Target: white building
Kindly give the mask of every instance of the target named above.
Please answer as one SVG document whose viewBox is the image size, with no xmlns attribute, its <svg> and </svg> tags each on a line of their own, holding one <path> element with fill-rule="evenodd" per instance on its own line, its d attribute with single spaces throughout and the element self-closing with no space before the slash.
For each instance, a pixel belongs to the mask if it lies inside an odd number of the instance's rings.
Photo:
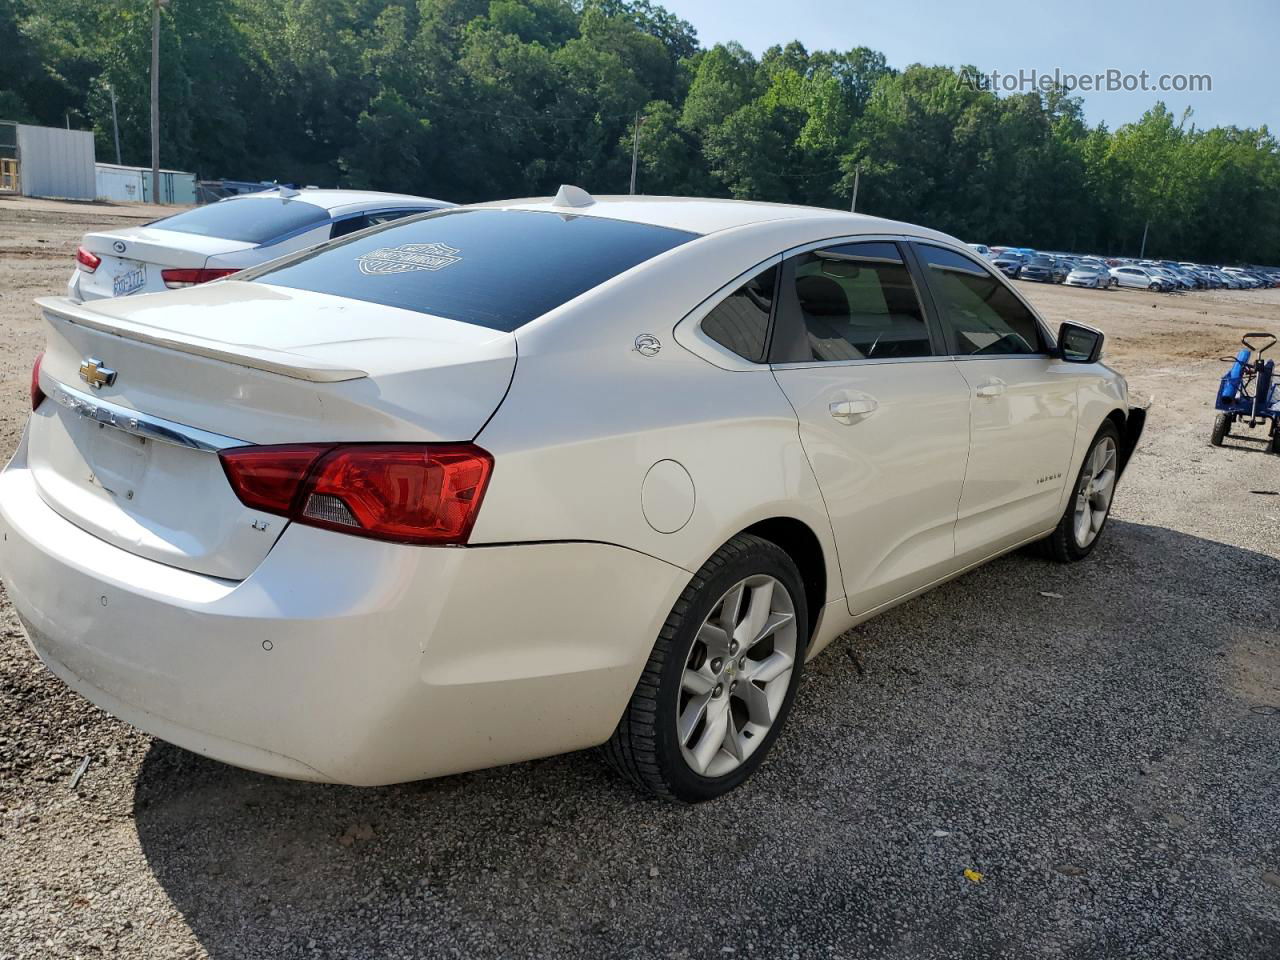
<svg viewBox="0 0 1280 960">
<path fill-rule="evenodd" d="M 0 190 L 28 196 L 91 200 L 96 197 L 94 138 L 92 132 L 0 122 Z"/>
</svg>

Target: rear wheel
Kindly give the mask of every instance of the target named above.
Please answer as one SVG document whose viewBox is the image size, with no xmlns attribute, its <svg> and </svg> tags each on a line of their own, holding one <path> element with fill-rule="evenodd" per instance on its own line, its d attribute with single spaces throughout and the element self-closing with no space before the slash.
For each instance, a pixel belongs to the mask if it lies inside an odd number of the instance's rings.
<svg viewBox="0 0 1280 960">
<path fill-rule="evenodd" d="M 1276 454 L 1280 454 L 1280 431 L 1274 425 L 1269 440 L 1267 449 L 1269 453 Z"/>
<path fill-rule="evenodd" d="M 696 803 L 719 796 L 741 784 L 759 767 L 788 717 L 800 676 L 807 633 L 808 613 L 800 574 L 791 558 L 774 543 L 742 533 L 721 547 L 690 581 L 666 621 L 631 700 L 611 739 L 603 748 L 605 758 L 616 771 L 641 788 L 668 799 Z"/>
<path fill-rule="evenodd" d="M 1108 518 L 1118 474 L 1119 433 L 1113 421 L 1107 420 L 1098 431 L 1080 469 L 1072 496 L 1056 529 L 1043 543 L 1043 550 L 1049 558 L 1065 563 L 1078 561 L 1089 555 L 1096 545 Z"/>
<path fill-rule="evenodd" d="M 1211 444 L 1215 446 L 1222 446 L 1225 438 L 1229 436 L 1232 419 L 1231 415 L 1226 413 L 1218 413 L 1215 419 L 1213 430 L 1211 436 Z"/>
</svg>

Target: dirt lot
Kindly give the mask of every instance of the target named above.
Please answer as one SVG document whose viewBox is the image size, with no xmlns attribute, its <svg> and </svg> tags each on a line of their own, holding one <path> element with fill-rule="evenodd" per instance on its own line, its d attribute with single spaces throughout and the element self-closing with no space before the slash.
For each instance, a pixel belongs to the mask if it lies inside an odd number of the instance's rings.
<svg viewBox="0 0 1280 960">
<path fill-rule="evenodd" d="M 1079 319 L 1108 333 L 1107 359 L 1128 376 L 1134 395 L 1155 398 L 1143 447 L 1122 483 L 1106 538 L 1089 562 L 1063 568 L 1020 554 L 1002 559 L 853 631 L 807 669 L 791 724 L 770 761 L 745 789 L 715 804 L 683 809 L 645 800 L 613 779 L 590 753 L 417 784 L 366 790 L 278 781 L 209 762 L 135 732 L 71 694 L 38 664 L 6 605 L 0 619 L 0 958 L 82 956 L 258 958 L 479 956 L 688 957 L 1280 957 L 1280 619 L 1271 595 L 1280 579 L 1280 462 L 1246 441 L 1216 451 L 1206 444 L 1219 362 L 1246 329 L 1280 329 L 1280 290 L 1171 295 L 1022 286 L 1051 320 Z M 0 453 L 13 449 L 25 418 L 27 376 L 41 338 L 30 299 L 62 290 L 80 233 L 145 210 L 0 202 Z M 68 781 L 84 755 L 92 761 L 77 790 Z"/>
</svg>

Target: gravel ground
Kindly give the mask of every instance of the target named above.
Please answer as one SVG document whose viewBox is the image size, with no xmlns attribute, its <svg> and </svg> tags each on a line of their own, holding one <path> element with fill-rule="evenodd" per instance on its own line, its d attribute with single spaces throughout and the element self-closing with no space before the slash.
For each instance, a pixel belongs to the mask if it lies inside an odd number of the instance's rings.
<svg viewBox="0 0 1280 960">
<path fill-rule="evenodd" d="M 1168 296 L 1024 286 L 1051 319 L 1089 319 L 1110 333 L 1108 356 L 1129 376 L 1134 393 L 1156 397 L 1143 447 L 1121 485 L 1111 525 L 1091 560 L 1065 568 L 1017 553 L 860 626 L 807 668 L 792 721 L 770 760 L 743 790 L 712 804 L 686 809 L 644 799 L 611 777 L 590 752 L 400 787 L 361 789 L 292 783 L 227 768 L 137 733 L 70 693 L 38 664 L 6 603 L 0 615 L 0 957 L 567 957 L 1279 957 L 1280 941 L 1280 618 L 1266 596 L 1280 577 L 1280 463 L 1245 441 L 1216 451 L 1207 445 L 1217 362 L 1245 326 L 1280 327 L 1280 292 Z M 24 377 L 39 340 L 28 299 L 63 283 L 76 235 L 119 211 L 22 209 L 0 203 L 0 220 L 27 217 L 20 232 L 0 224 L 0 441 L 11 450 L 23 417 Z M 91 761 L 76 789 L 68 784 L 83 756 Z"/>
</svg>

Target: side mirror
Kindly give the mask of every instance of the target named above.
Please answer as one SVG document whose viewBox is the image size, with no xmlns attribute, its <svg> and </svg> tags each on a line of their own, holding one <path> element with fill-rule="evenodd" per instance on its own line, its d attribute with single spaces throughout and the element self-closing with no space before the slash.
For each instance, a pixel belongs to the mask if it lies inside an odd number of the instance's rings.
<svg viewBox="0 0 1280 960">
<path fill-rule="evenodd" d="M 1070 322 L 1065 322 L 1060 325 L 1058 336 L 1058 346 L 1061 359 L 1067 362 L 1089 364 L 1097 362 L 1100 357 L 1104 340 L 1104 336 L 1102 332 L 1087 326 Z"/>
</svg>

